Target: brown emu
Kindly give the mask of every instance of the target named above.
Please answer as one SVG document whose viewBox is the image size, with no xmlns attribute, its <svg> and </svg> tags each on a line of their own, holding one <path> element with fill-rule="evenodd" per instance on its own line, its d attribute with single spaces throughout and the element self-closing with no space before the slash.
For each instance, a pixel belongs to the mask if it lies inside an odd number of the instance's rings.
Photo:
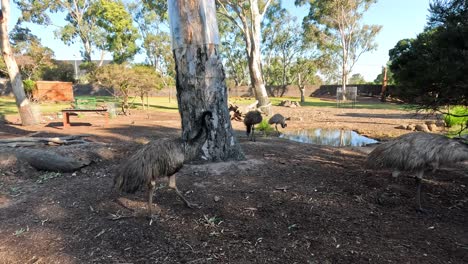
<svg viewBox="0 0 468 264">
<path fill-rule="evenodd" d="M 392 175 L 395 177 L 399 175 L 400 171 L 406 171 L 415 172 L 417 185 L 416 195 L 418 210 L 422 211 L 420 195 L 421 191 L 421 183 L 425 171 L 431 169 L 435 171 L 441 166 L 448 165 L 458 162 L 468 160 L 468 145 L 458 140 L 450 139 L 445 136 L 427 133 L 417 132 L 403 135 L 393 140 L 378 146 L 368 155 L 366 163 L 368 168 L 388 168 L 393 169 Z"/>
<path fill-rule="evenodd" d="M 284 116 L 283 116 L 280 114 L 275 114 L 269 119 L 268 124 L 273 125 L 271 124 L 275 124 L 275 128 L 277 132 L 278 131 L 277 126 L 279 123 L 283 129 L 284 128 L 287 127 Z"/>
<path fill-rule="evenodd" d="M 145 145 L 125 161 L 120 167 L 114 180 L 114 185 L 118 190 L 129 193 L 133 193 L 145 186 L 148 188 L 148 211 L 150 218 L 152 215 L 152 200 L 157 180 L 166 177 L 169 179 L 169 187 L 173 188 L 178 196 L 182 199 L 186 206 L 192 207 L 192 205 L 179 191 L 176 186 L 176 180 L 175 173 L 179 171 L 183 166 L 184 162 L 194 159 L 197 155 L 201 146 L 205 142 L 209 126 L 207 122 L 212 116 L 211 112 L 206 111 L 202 114 L 200 128 L 196 135 L 191 139 L 187 141 L 180 139 L 172 139 L 164 138 L 152 141 Z"/>
<path fill-rule="evenodd" d="M 251 141 L 255 141 L 255 131 L 254 133 L 255 128 L 254 126 L 262 122 L 262 117 L 260 112 L 256 110 L 252 111 L 248 111 L 244 119 L 244 123 L 246 127 L 246 133 L 248 137 Z"/>
</svg>

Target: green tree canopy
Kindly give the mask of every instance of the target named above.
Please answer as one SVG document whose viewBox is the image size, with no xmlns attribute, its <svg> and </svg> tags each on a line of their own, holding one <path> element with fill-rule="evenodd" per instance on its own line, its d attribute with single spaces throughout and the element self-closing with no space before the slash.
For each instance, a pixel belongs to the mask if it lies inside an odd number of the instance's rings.
<svg viewBox="0 0 468 264">
<path fill-rule="evenodd" d="M 363 53 L 376 49 L 375 37 L 381 29 L 382 26 L 361 24 L 363 15 L 376 0 L 295 0 L 296 5 L 309 5 L 309 12 L 303 21 L 306 38 L 310 41 L 318 43 L 320 48 L 329 54 L 334 56 L 333 60 L 340 64 L 339 70 L 343 86 L 345 86 L 349 74 L 352 70 L 355 64 Z"/>
<path fill-rule="evenodd" d="M 430 4 L 430 16 L 426 29 L 414 39 L 404 39 L 399 41 L 394 48 L 389 51 L 391 62 L 390 68 L 398 85 L 402 87 L 402 97 L 408 101 L 418 103 L 422 108 L 438 110 L 445 106 L 454 105 L 468 105 L 468 62 L 468 2 L 461 0 L 436 0 Z"/>
<path fill-rule="evenodd" d="M 353 74 L 349 79 L 348 83 L 351 84 L 365 84 L 367 83 L 363 76 L 359 73 L 355 73 L 357 74 Z"/>
<path fill-rule="evenodd" d="M 113 54 L 113 60 L 117 63 L 122 63 L 132 58 L 138 52 L 138 48 L 136 44 L 136 41 L 139 36 L 138 31 L 133 25 L 133 21 L 131 16 L 121 0 L 98 0 L 90 9 L 89 13 L 87 13 L 88 20 L 95 18 L 98 26 L 104 30 L 106 41 L 103 48 Z"/>
<path fill-rule="evenodd" d="M 125 115 L 128 111 L 129 107 L 129 96 L 136 95 L 142 98 L 152 90 L 158 89 L 162 88 L 162 82 L 161 78 L 152 67 L 140 65 L 131 66 L 125 63 L 121 64 L 110 64 L 97 68 L 93 75 L 96 82 L 113 90 L 115 96 L 121 98 L 122 102 L 122 110 Z"/>
<path fill-rule="evenodd" d="M 132 14 L 134 22 L 137 24 L 142 42 L 140 49 L 146 57 L 146 63 L 153 67 L 164 77 L 163 79 L 166 86 L 175 83 L 173 82 L 175 75 L 175 65 L 170 41 L 171 41 L 169 34 L 166 29 L 168 28 L 167 1 L 157 0 L 148 0 L 140 2 L 136 1 L 129 4 L 129 9 Z"/>
<path fill-rule="evenodd" d="M 49 48 L 42 45 L 39 38 L 33 34 L 31 32 L 28 28 L 20 26 L 22 25 L 17 23 L 9 35 L 11 44 L 15 57 L 23 79 L 36 80 L 42 79 L 44 71 L 53 65 L 54 52 Z M 0 64 L 0 70 L 6 77 L 8 71 L 2 57 Z"/>
<path fill-rule="evenodd" d="M 56 31 L 57 36 L 66 44 L 71 44 L 77 41 L 82 41 L 82 56 L 84 61 L 91 61 L 91 55 L 94 47 L 113 53 L 114 60 L 121 62 L 133 57 L 137 50 L 135 42 L 138 36 L 137 31 L 132 23 L 131 17 L 121 0 L 81 0 L 77 1 L 61 0 L 14 0 L 22 12 L 21 20 L 40 24 L 49 25 L 53 23 L 49 13 L 66 13 L 65 20 L 68 23 Z"/>
</svg>

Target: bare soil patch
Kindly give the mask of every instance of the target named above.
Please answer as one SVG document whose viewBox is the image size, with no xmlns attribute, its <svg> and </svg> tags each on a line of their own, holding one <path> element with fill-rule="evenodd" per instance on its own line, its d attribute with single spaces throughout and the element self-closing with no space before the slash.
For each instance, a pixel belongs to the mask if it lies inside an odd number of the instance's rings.
<svg viewBox="0 0 468 264">
<path fill-rule="evenodd" d="M 180 119 L 177 113 L 134 111 L 131 116 L 114 118 L 106 128 L 101 117 L 86 116 L 81 119 L 71 119 L 72 127 L 64 131 L 61 127 L 61 120 L 51 117 L 41 126 L 26 128 L 12 124 L 0 124 L 0 139 L 38 132 L 37 136 L 90 134 L 89 140 L 105 143 L 108 151 L 97 157 L 91 165 L 76 172 L 57 175 L 35 170 L 16 161 L 1 161 L 0 166 L 0 263 L 464 263 L 468 262 L 468 172 L 466 164 L 428 174 L 423 186 L 423 205 L 431 211 L 427 214 L 416 213 L 414 203 L 415 183 L 410 174 L 394 179 L 388 171 L 366 171 L 363 166 L 366 148 L 343 148 L 302 144 L 271 137 L 257 137 L 257 142 L 246 141 L 242 122 L 233 123 L 248 160 L 186 165 L 178 174 L 178 186 L 188 199 L 200 205 L 200 209 L 187 209 L 174 193 L 166 188 L 157 189 L 154 201 L 158 207 L 158 218 L 150 224 L 144 216 L 110 221 L 111 216 L 146 213 L 145 194 L 121 195 L 112 191 L 113 174 L 119 164 L 143 142 L 162 137 L 177 137 L 180 133 Z M 424 117 L 401 111 L 383 110 L 319 108 L 294 108 L 274 107 L 274 111 L 294 118 L 288 124 L 287 130 L 318 127 L 352 129 L 374 138 L 383 139 L 409 132 L 394 128 L 403 123 L 424 123 Z M 70 149 L 68 154 L 76 156 L 79 150 Z"/>
</svg>

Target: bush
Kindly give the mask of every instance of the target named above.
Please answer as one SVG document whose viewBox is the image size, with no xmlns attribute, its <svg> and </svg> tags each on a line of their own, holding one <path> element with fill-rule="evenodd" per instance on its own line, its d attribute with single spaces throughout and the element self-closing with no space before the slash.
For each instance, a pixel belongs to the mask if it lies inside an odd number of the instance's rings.
<svg viewBox="0 0 468 264">
<path fill-rule="evenodd" d="M 267 123 L 269 122 L 265 119 L 263 119 L 262 122 L 257 125 L 257 130 L 262 131 L 263 131 L 266 136 L 274 131 L 274 128 Z"/>
<path fill-rule="evenodd" d="M 23 84 L 25 92 L 28 93 L 32 93 L 32 92 L 35 88 L 35 83 L 36 85 L 35 81 L 31 80 L 27 79 L 29 80 L 23 80 Z"/>
<path fill-rule="evenodd" d="M 445 116 L 444 114 L 444 120 L 448 127 L 452 127 L 458 125 L 465 125 L 468 121 L 468 108 L 463 106 L 457 106 L 450 109 L 450 113 L 451 115 L 446 114 Z M 451 116 L 453 115 L 462 116 L 465 116 L 463 117 L 459 117 Z"/>
<path fill-rule="evenodd" d="M 32 99 L 32 95 L 34 88 L 35 90 L 36 85 L 35 81 L 28 79 L 27 80 L 23 80 L 23 85 L 25 92 L 27 96 L 30 100 Z"/>
</svg>

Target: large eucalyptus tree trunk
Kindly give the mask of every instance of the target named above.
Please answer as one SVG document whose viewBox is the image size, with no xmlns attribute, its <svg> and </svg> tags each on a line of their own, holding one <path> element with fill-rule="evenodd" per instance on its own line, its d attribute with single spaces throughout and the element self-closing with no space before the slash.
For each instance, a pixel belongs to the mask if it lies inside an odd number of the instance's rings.
<svg viewBox="0 0 468 264">
<path fill-rule="evenodd" d="M 0 31 L 1 41 L 0 46 L 2 53 L 8 72 L 12 88 L 12 90 L 16 100 L 16 104 L 18 108 L 22 124 L 24 126 L 37 124 L 40 121 L 36 118 L 40 115 L 34 115 L 33 110 L 24 90 L 21 75 L 15 59 L 9 42 L 8 29 L 8 20 L 10 16 L 10 4 L 9 0 L 1 0 L 1 9 L 2 15 L 0 23 Z"/>
<path fill-rule="evenodd" d="M 221 7 L 219 12 L 228 17 L 241 29 L 246 46 L 246 52 L 248 59 L 248 65 L 251 83 L 255 96 L 258 102 L 257 107 L 265 113 L 270 114 L 271 110 L 271 104 L 269 100 L 262 72 L 261 47 L 261 23 L 272 0 L 266 0 L 262 1 L 256 0 L 243 1 L 217 0 L 217 2 Z M 228 9 L 234 10 L 235 15 L 229 14 Z"/>
<path fill-rule="evenodd" d="M 200 124 L 198 120 L 204 111 L 209 111 L 213 112 L 214 126 L 209 132 L 208 138 L 203 146 L 199 158 L 215 161 L 233 159 L 243 159 L 244 155 L 233 133 L 227 106 L 227 88 L 225 82 L 225 76 L 218 50 L 219 39 L 214 0 L 168 0 L 168 4 L 172 38 L 173 53 L 176 65 L 176 83 L 178 104 L 182 122 L 182 137 L 185 141 L 190 138 L 194 131 L 198 131 Z"/>
<path fill-rule="evenodd" d="M 252 27 L 250 28 L 250 41 L 246 45 L 250 45 L 248 53 L 249 67 L 250 74 L 251 80 L 251 84 L 255 92 L 255 96 L 258 101 L 257 107 L 269 115 L 271 111 L 271 106 L 266 89 L 262 73 L 261 62 L 261 23 L 264 14 L 260 14 L 257 0 L 251 2 L 250 10 L 252 18 Z M 246 28 L 248 26 L 244 25 L 244 31 L 249 32 Z"/>
</svg>

